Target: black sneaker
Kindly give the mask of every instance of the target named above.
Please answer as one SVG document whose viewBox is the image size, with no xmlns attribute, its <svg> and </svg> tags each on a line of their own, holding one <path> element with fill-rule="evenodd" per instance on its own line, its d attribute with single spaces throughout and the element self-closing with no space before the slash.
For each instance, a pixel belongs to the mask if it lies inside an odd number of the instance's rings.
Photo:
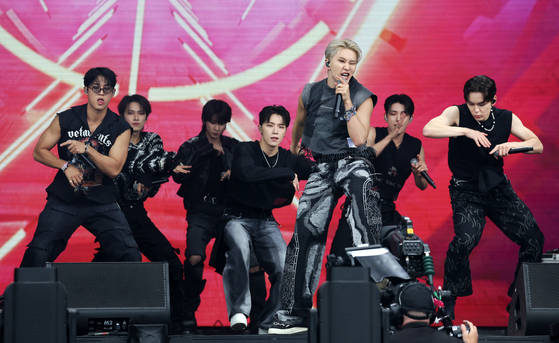
<svg viewBox="0 0 559 343">
<path fill-rule="evenodd" d="M 308 328 L 307 327 L 299 326 L 294 326 L 289 324 L 278 322 L 274 322 L 271 326 L 268 331 L 268 334 L 291 334 L 307 332 Z"/>
<path fill-rule="evenodd" d="M 268 330 L 268 334 L 291 334 L 307 332 L 308 328 L 306 324 L 306 318 L 301 317 L 297 316 L 286 315 L 278 312 L 274 316 L 275 321 Z"/>
</svg>

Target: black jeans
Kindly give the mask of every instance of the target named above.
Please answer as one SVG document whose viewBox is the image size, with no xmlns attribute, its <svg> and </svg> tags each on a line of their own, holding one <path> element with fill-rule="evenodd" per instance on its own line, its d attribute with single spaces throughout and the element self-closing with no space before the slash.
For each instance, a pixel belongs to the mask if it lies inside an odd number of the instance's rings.
<svg viewBox="0 0 559 343">
<path fill-rule="evenodd" d="M 453 296 L 467 296 L 473 294 L 469 255 L 480 241 L 487 217 L 514 243 L 520 246 L 515 274 L 515 278 L 523 262 L 536 262 L 541 261 L 544 242 L 544 235 L 540 230 L 531 212 L 524 202 L 517 195 L 507 179 L 487 193 L 482 193 L 475 191 L 465 182 L 452 179 L 449 188 L 452 208 L 455 235 L 448 248 L 444 269 L 444 288 L 451 291 Z M 512 296 L 510 289 L 508 294 Z"/>
<path fill-rule="evenodd" d="M 119 208 L 118 203 L 104 204 L 99 204 L 91 202 L 85 203 L 68 203 L 53 195 L 49 195 L 46 206 L 39 216 L 37 227 L 33 238 L 25 252 L 20 267 L 43 267 L 47 261 L 52 262 L 65 250 L 68 240 L 80 225 L 92 233 L 98 240 L 106 252 L 107 261 L 141 261 L 141 255 L 125 217 Z"/>
</svg>

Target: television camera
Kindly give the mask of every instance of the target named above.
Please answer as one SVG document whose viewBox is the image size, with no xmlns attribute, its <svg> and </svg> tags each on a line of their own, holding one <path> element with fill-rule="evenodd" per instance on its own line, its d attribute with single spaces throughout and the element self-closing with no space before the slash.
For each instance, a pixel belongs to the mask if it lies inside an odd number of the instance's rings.
<svg viewBox="0 0 559 343">
<path fill-rule="evenodd" d="M 397 300 L 397 296 L 406 286 L 423 279 L 431 290 L 434 303 L 431 322 L 442 322 L 441 330 L 445 330 L 450 336 L 461 337 L 460 326 L 454 326 L 444 307 L 444 301 L 450 299 L 451 293 L 433 286 L 434 266 L 429 247 L 423 240 L 414 233 L 412 220 L 404 216 L 400 225 L 382 227 L 381 244 L 346 248 L 345 256 L 327 255 L 327 281 L 318 290 L 318 309 L 311 312 L 309 342 L 332 343 L 349 341 L 372 342 L 389 342 L 389 336 L 395 332 L 403 317 L 400 305 Z M 348 331 L 348 327 L 355 328 Z"/>
</svg>

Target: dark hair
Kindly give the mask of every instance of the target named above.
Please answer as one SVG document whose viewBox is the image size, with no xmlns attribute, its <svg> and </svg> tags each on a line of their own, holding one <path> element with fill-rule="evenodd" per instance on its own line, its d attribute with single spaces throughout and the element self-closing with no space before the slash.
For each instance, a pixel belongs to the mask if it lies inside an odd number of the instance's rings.
<svg viewBox="0 0 559 343">
<path fill-rule="evenodd" d="M 111 69 L 104 67 L 96 67 L 88 70 L 84 76 L 84 86 L 89 87 L 100 75 L 104 78 L 108 85 L 114 88 L 116 85 L 116 75 Z"/>
<path fill-rule="evenodd" d="M 145 113 L 147 118 L 151 112 L 151 106 L 149 102 L 144 96 L 138 94 L 134 94 L 132 95 L 127 95 L 119 102 L 118 107 L 118 111 L 119 115 L 123 116 L 129 104 L 133 102 L 137 102 Z"/>
<path fill-rule="evenodd" d="M 215 116 L 217 121 L 221 126 L 231 121 L 231 117 L 232 113 L 231 108 L 225 101 L 216 99 L 212 99 L 205 104 L 203 108 L 201 118 L 203 123 L 202 128 L 202 132 L 206 131 L 205 125 L 207 121 L 211 122 Z"/>
<path fill-rule="evenodd" d="M 494 80 L 484 75 L 479 75 L 470 79 L 465 83 L 463 91 L 465 101 L 468 102 L 468 98 L 470 93 L 475 92 L 479 92 L 483 94 L 484 100 L 486 102 L 494 101 L 493 100 L 496 94 L 496 84 Z"/>
<path fill-rule="evenodd" d="M 406 114 L 410 116 L 412 116 L 415 108 L 412 100 L 408 95 L 404 94 L 395 94 L 390 96 L 386 99 L 384 103 L 385 113 L 388 113 L 392 105 L 396 103 L 399 103 L 403 105 L 405 109 Z"/>
<path fill-rule="evenodd" d="M 263 108 L 259 114 L 259 124 L 261 125 L 267 122 L 269 122 L 270 118 L 273 114 L 276 114 L 282 117 L 283 123 L 286 127 L 288 127 L 290 122 L 290 115 L 288 111 L 282 106 L 281 105 L 275 106 L 277 105 L 270 105 L 272 106 L 267 106 Z"/>
</svg>

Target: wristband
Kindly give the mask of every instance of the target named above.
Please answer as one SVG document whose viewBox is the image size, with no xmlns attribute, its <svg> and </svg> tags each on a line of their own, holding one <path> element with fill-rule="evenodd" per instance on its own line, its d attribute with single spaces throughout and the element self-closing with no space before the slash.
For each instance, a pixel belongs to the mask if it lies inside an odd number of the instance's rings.
<svg viewBox="0 0 559 343">
<path fill-rule="evenodd" d="M 356 110 L 355 106 L 354 106 L 349 109 L 345 111 L 344 118 L 346 121 L 346 122 L 350 120 L 355 114 L 356 116 Z"/>
<path fill-rule="evenodd" d="M 68 161 L 62 166 L 61 170 L 64 172 L 65 172 L 65 171 L 69 166 L 70 165 Z"/>
</svg>

